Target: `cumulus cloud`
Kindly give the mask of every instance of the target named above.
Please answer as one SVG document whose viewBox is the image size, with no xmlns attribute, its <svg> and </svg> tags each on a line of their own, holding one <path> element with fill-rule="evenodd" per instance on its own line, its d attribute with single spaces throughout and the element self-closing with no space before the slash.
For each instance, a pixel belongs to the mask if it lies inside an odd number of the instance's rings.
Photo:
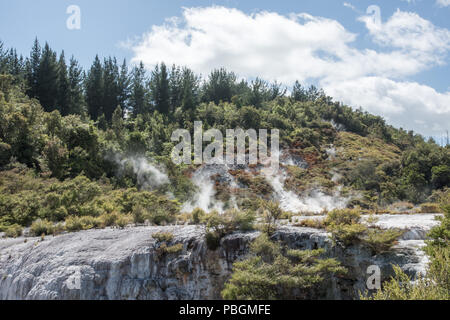
<svg viewBox="0 0 450 320">
<path fill-rule="evenodd" d="M 365 24 L 370 38 L 379 49 L 360 49 L 355 44 L 358 35 L 347 30 L 336 20 L 314 16 L 305 13 L 285 15 L 266 11 L 248 14 L 236 9 L 215 6 L 203 8 L 185 8 L 181 17 L 168 19 L 163 25 L 155 25 L 137 41 L 129 45 L 134 52 L 133 62 L 142 61 L 149 68 L 162 61 L 168 64 L 186 65 L 205 76 L 214 68 L 225 67 L 236 72 L 242 77 L 251 78 L 258 76 L 270 81 L 277 80 L 289 85 L 298 80 L 307 83 L 317 83 L 325 88 L 328 94 L 354 106 L 360 106 L 372 112 L 388 117 L 397 125 L 431 135 L 445 127 L 445 115 L 449 116 L 449 93 L 440 93 L 428 86 L 407 81 L 407 77 L 444 63 L 450 47 L 450 31 L 436 26 L 414 13 L 397 11 L 384 23 L 375 20 L 373 16 L 363 16 L 358 19 Z"/>
</svg>

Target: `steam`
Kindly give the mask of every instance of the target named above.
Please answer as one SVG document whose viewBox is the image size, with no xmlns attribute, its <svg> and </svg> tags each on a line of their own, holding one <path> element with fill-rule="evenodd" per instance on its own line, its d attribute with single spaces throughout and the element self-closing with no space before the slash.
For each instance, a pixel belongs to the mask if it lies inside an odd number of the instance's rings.
<svg viewBox="0 0 450 320">
<path fill-rule="evenodd" d="M 126 170 L 126 169 L 131 167 L 133 171 L 137 178 L 137 182 L 139 187 L 146 189 L 152 190 L 165 184 L 169 183 L 168 177 L 163 171 L 155 165 L 149 162 L 146 158 L 142 157 L 124 157 L 117 154 L 112 158 L 119 166 L 119 174 L 123 174 Z"/>
<path fill-rule="evenodd" d="M 262 172 L 266 179 L 273 188 L 275 199 L 280 202 L 280 208 L 285 211 L 295 212 L 293 213 L 305 212 L 320 213 L 325 210 L 341 209 L 345 208 L 348 200 L 340 196 L 338 191 L 331 196 L 326 194 L 319 190 L 312 190 L 306 197 L 300 197 L 292 191 L 289 191 L 284 188 L 284 183 L 286 179 L 286 174 L 279 170 L 276 172 L 269 168 L 264 168 Z"/>
<path fill-rule="evenodd" d="M 214 184 L 211 177 L 214 173 L 212 170 L 204 167 L 195 172 L 192 178 L 193 184 L 200 190 L 194 195 L 193 199 L 185 203 L 182 208 L 181 212 L 191 212 L 198 207 L 206 212 L 216 210 L 220 213 L 224 212 L 223 211 L 224 205 L 221 201 L 216 201 L 215 196 L 216 192 L 215 191 Z"/>
</svg>

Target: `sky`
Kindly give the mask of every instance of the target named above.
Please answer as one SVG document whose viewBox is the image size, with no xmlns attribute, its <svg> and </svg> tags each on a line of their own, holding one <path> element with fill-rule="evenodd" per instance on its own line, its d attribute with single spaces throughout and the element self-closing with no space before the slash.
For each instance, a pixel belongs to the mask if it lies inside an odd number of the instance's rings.
<svg viewBox="0 0 450 320">
<path fill-rule="evenodd" d="M 157 63 L 185 65 L 205 76 L 214 68 L 224 67 L 235 72 L 242 78 L 253 79 L 258 76 L 268 81 L 276 80 L 290 87 L 296 79 L 306 86 L 313 84 L 322 88 L 334 99 L 384 117 L 390 124 L 440 139 L 450 125 L 450 0 L 346 0 L 293 0 L 279 1 L 257 0 L 196 1 L 110 0 L 0 0 L 0 38 L 7 47 L 14 47 L 21 53 L 28 55 L 35 37 L 42 43 L 47 41 L 55 51 L 65 50 L 66 56 L 74 55 L 84 67 L 88 68 L 97 54 L 102 57 L 113 56 L 134 63 L 142 61 L 149 70 Z M 73 11 L 67 12 L 68 6 L 76 5 L 80 11 L 80 28 L 68 29 L 67 22 L 74 22 Z"/>
</svg>

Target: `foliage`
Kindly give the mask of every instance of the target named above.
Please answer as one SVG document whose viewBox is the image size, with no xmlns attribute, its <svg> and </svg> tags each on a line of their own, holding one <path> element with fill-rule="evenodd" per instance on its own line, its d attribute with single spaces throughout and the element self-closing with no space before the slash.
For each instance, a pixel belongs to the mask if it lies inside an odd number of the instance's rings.
<svg viewBox="0 0 450 320">
<path fill-rule="evenodd" d="M 208 248 L 214 250 L 217 248 L 221 238 L 235 231 L 249 231 L 253 229 L 253 224 L 256 217 L 253 211 L 241 211 L 234 209 L 226 211 L 224 214 L 220 214 L 216 211 L 213 211 L 205 216 L 203 219 L 206 225 L 206 233 L 205 237 Z"/>
<path fill-rule="evenodd" d="M 50 235 L 54 233 L 55 229 L 53 223 L 47 220 L 43 220 L 39 219 L 34 222 L 33 223 L 30 228 L 30 232 L 33 236 Z"/>
<path fill-rule="evenodd" d="M 14 238 L 19 237 L 23 234 L 23 227 L 17 224 L 13 224 L 5 229 L 4 232 L 6 237 L 10 237 Z"/>
<path fill-rule="evenodd" d="M 249 257 L 242 261 L 234 263 L 232 275 L 222 292 L 223 299 L 244 300 L 303 299 L 311 298 L 311 293 L 325 283 L 333 273 L 341 273 L 345 271 L 336 260 L 321 258 L 324 250 L 293 250 L 285 248 L 280 244 L 272 242 L 266 234 L 262 234 L 251 245 Z"/>
<path fill-rule="evenodd" d="M 159 242 L 170 242 L 174 239 L 174 235 L 172 233 L 168 232 L 160 232 L 152 234 L 152 238 L 157 240 Z"/>
<path fill-rule="evenodd" d="M 416 279 L 411 279 L 399 266 L 394 266 L 395 275 L 388 281 L 384 283 L 382 288 L 373 294 L 372 296 L 367 293 L 360 296 L 364 299 L 381 300 L 450 300 L 450 209 L 450 204 L 447 192 L 441 199 L 441 206 L 444 213 L 444 217 L 440 219 L 442 223 L 432 229 L 429 234 L 430 240 L 425 248 L 425 252 L 429 255 L 430 261 L 425 275 L 420 276 Z"/>
</svg>

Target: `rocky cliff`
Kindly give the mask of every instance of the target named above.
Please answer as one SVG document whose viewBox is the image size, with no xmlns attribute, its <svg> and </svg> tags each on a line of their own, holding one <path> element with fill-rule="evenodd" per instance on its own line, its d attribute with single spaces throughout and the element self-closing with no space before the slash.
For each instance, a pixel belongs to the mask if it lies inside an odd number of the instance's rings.
<svg viewBox="0 0 450 320">
<path fill-rule="evenodd" d="M 204 238 L 205 229 L 201 226 L 169 226 L 165 227 L 131 227 L 123 229 L 93 230 L 47 237 L 43 241 L 39 238 L 0 239 L 0 299 L 219 299 L 223 285 L 231 273 L 233 262 L 245 256 L 251 241 L 258 236 L 258 232 L 232 234 L 222 239 L 220 248 L 215 251 L 208 250 Z M 417 215 L 413 216 L 383 216 L 378 223 L 387 228 L 399 225 L 408 231 L 391 252 L 373 256 L 369 249 L 360 245 L 344 248 L 334 245 L 326 232 L 322 230 L 294 227 L 289 225 L 281 226 L 274 238 L 282 241 L 292 248 L 308 249 L 325 248 L 328 255 L 339 259 L 349 272 L 345 277 L 334 278 L 316 298 L 341 299 L 356 299 L 360 290 L 366 290 L 367 266 L 374 265 L 380 266 L 382 278 L 386 280 L 392 273 L 391 263 L 397 264 L 412 275 L 425 270 L 427 258 L 419 248 L 424 245 L 424 235 L 436 222 L 433 215 Z M 168 254 L 161 250 L 157 241 L 150 236 L 161 231 L 174 233 L 172 244 L 181 243 L 184 247 L 180 252 Z"/>
</svg>

